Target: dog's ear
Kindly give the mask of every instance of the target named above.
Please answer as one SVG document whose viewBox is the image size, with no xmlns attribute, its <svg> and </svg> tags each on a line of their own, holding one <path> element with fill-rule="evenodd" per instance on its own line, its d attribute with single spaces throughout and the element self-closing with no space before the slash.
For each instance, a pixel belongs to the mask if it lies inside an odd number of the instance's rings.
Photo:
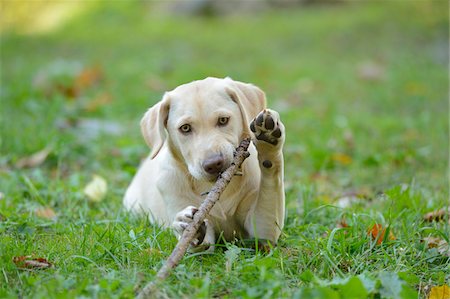
<svg viewBox="0 0 450 299">
<path fill-rule="evenodd" d="M 150 159 L 152 159 L 158 154 L 164 143 L 166 139 L 166 135 L 165 128 L 166 128 L 169 110 L 169 98 L 167 94 L 165 94 L 162 100 L 149 109 L 145 114 L 140 123 L 141 127 L 141 131 L 144 138 L 149 147 L 151 148 Z"/>
<path fill-rule="evenodd" d="M 243 132 L 246 136 L 250 136 L 249 124 L 262 110 L 266 108 L 266 100 L 265 93 L 259 88 L 251 84 L 244 83 L 232 80 L 233 79 L 226 77 L 228 78 L 223 79 L 227 82 L 227 86 L 226 90 L 231 99 L 238 104 L 241 111 L 243 122 L 244 131 Z"/>
</svg>

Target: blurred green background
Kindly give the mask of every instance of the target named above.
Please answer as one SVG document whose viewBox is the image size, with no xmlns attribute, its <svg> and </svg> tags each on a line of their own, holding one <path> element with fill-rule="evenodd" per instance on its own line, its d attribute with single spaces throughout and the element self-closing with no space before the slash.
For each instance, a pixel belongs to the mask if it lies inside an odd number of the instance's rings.
<svg viewBox="0 0 450 299">
<path fill-rule="evenodd" d="M 120 150 L 125 145 L 143 146 L 137 124 L 143 112 L 160 98 L 163 92 L 183 83 L 209 76 L 229 76 L 237 80 L 254 83 L 266 91 L 270 106 L 281 112 L 288 129 L 286 150 L 288 162 L 288 177 L 303 176 L 329 168 L 352 175 L 349 180 L 363 180 L 372 184 L 395 183 L 421 176 L 429 183 L 444 184 L 448 152 L 447 98 L 448 34 L 447 5 L 446 1 L 378 2 L 341 1 L 329 3 L 318 1 L 302 2 L 286 1 L 262 2 L 242 1 L 222 6 L 213 1 L 153 2 L 144 1 L 116 2 L 17 1 L 3 3 L 2 46 L 2 83 L 3 119 L 1 147 L 4 164 L 12 163 L 20 157 L 53 144 L 63 151 L 72 144 L 60 146 L 68 132 L 72 132 L 81 117 L 109 122 L 98 124 L 100 133 L 112 131 L 107 144 L 101 144 L 101 157 L 90 158 L 103 167 L 111 163 L 103 148 Z M 79 144 L 94 151 L 89 144 Z"/>
</svg>

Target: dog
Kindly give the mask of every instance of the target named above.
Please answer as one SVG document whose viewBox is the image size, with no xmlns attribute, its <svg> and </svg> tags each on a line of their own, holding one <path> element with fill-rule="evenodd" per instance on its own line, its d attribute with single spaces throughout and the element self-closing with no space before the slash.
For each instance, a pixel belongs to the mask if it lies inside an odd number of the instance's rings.
<svg viewBox="0 0 450 299">
<path fill-rule="evenodd" d="M 127 190 L 123 202 L 126 209 L 135 213 L 143 213 L 148 215 L 151 222 L 172 228 L 179 239 L 203 201 L 202 195 L 209 191 L 220 174 L 232 163 L 234 151 L 242 139 L 251 136 L 252 140 L 249 149 L 250 157 L 245 160 L 241 167 L 242 176 L 234 176 L 222 195 L 205 220 L 191 245 L 191 250 L 205 250 L 213 246 L 220 236 L 227 241 L 239 239 L 252 239 L 263 240 L 275 246 L 283 229 L 285 210 L 283 146 L 285 139 L 285 128 L 277 112 L 266 108 L 266 94 L 256 86 L 226 78 L 222 79 L 211 77 L 182 85 L 164 94 L 163 98 L 146 112 L 140 123 L 143 137 L 151 149 L 150 155 L 142 164 Z"/>
</svg>

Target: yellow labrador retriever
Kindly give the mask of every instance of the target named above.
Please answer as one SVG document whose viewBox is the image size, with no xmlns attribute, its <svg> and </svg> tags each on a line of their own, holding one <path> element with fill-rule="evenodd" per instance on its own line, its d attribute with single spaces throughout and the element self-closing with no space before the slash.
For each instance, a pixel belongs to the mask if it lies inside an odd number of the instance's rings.
<svg viewBox="0 0 450 299">
<path fill-rule="evenodd" d="M 192 219 L 203 199 L 201 195 L 209 191 L 217 178 L 232 162 L 234 151 L 242 138 L 252 136 L 253 143 L 249 147 L 250 157 L 242 164 L 242 175 L 234 177 L 202 226 L 191 249 L 207 249 L 221 235 L 230 242 L 236 238 L 256 238 L 276 243 L 283 228 L 285 205 L 282 150 L 285 138 L 285 130 L 278 113 L 266 108 L 265 94 L 256 86 L 229 79 L 207 78 L 182 85 L 164 95 L 162 100 L 148 110 L 141 121 L 142 134 L 152 150 L 132 181 L 124 197 L 124 206 L 133 212 L 149 214 L 150 221 L 173 227 L 175 234 L 179 237 Z"/>
</svg>

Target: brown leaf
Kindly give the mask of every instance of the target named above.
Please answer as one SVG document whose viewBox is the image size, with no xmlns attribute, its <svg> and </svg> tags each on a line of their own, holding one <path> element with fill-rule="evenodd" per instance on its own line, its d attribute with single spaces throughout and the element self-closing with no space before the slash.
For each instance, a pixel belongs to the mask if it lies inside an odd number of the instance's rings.
<svg viewBox="0 0 450 299">
<path fill-rule="evenodd" d="M 436 237 L 426 237 L 421 240 L 424 242 L 425 242 L 428 248 L 436 248 L 439 254 L 449 257 L 450 257 L 450 247 L 448 243 L 444 240 L 440 238 Z"/>
<path fill-rule="evenodd" d="M 19 256 L 17 257 L 13 257 L 13 261 L 15 264 L 20 263 L 26 260 L 27 259 L 31 258 L 31 256 Z"/>
<path fill-rule="evenodd" d="M 52 149 L 49 147 L 47 147 L 29 156 L 22 158 L 16 162 L 16 167 L 19 168 L 31 168 L 36 167 L 40 165 L 46 160 L 47 156 L 51 153 Z"/>
<path fill-rule="evenodd" d="M 34 84 L 36 88 L 44 92 L 45 94 L 50 95 L 56 92 L 64 95 L 69 100 L 74 100 L 87 89 L 99 83 L 103 77 L 103 74 L 99 66 L 86 67 L 82 68 L 80 64 L 66 61 L 59 61 L 52 64 L 38 72 L 34 80 Z"/>
<path fill-rule="evenodd" d="M 56 219 L 56 214 L 53 209 L 52 209 L 48 207 L 40 207 L 42 208 L 38 208 L 35 212 L 36 216 L 38 216 L 38 217 L 52 220 Z"/>
<path fill-rule="evenodd" d="M 342 165 L 348 165 L 352 162 L 352 158 L 348 155 L 343 153 L 334 153 L 333 155 L 332 153 L 331 159 L 336 162 L 337 162 Z"/>
<path fill-rule="evenodd" d="M 337 224 L 336 227 L 339 228 L 346 228 L 350 226 L 346 223 L 345 219 L 341 219 Z"/>
<path fill-rule="evenodd" d="M 433 248 L 437 247 L 441 239 L 437 237 L 426 237 L 421 240 L 421 241 L 426 243 L 428 248 Z"/>
<path fill-rule="evenodd" d="M 74 86 L 70 85 L 71 86 L 66 86 L 62 84 L 56 84 L 55 88 L 56 88 L 57 91 L 65 96 L 69 99 L 73 99 L 79 95 L 78 89 Z"/>
<path fill-rule="evenodd" d="M 444 285 L 440 286 L 436 286 L 432 287 L 428 296 L 428 299 L 450 299 L 450 287 L 447 285 Z"/>
<path fill-rule="evenodd" d="M 347 228 L 350 226 L 346 223 L 345 219 L 340 219 L 340 220 L 336 225 L 337 228 Z M 344 235 L 348 234 L 348 232 L 349 231 L 345 230 L 343 231 Z"/>
<path fill-rule="evenodd" d="M 444 220 L 444 219 L 446 216 L 449 220 L 449 224 L 450 222 L 450 207 L 444 207 L 444 208 L 430 212 L 426 214 L 423 216 L 424 220 L 429 222 L 438 221 Z"/>
<path fill-rule="evenodd" d="M 427 92 L 427 88 L 426 87 L 423 83 L 419 82 L 417 82 L 411 81 L 413 82 L 409 82 L 404 85 L 404 91 L 409 95 L 423 95 Z"/>
<path fill-rule="evenodd" d="M 33 84 L 36 89 L 44 93 L 49 97 L 56 92 L 63 94 L 69 99 L 75 98 L 78 94 L 74 81 L 76 77 L 82 70 L 82 65 L 77 61 L 71 61 L 58 59 L 39 69 L 36 74 L 33 80 Z"/>
<path fill-rule="evenodd" d="M 79 73 L 75 79 L 74 86 L 77 91 L 77 92 L 81 92 L 90 87 L 100 82 L 103 76 L 102 72 L 99 66 L 92 66 L 94 67 L 89 67 L 85 68 Z"/>
<path fill-rule="evenodd" d="M 450 247 L 448 243 L 444 240 L 441 240 L 438 245 L 437 249 L 439 254 L 446 256 L 446 257 L 450 257 Z"/>
<path fill-rule="evenodd" d="M 52 263 L 51 263 L 44 258 L 31 258 L 31 256 L 21 256 L 17 257 L 13 257 L 13 261 L 16 265 L 16 266 L 20 268 L 37 269 L 45 269 L 53 267 Z"/>
<path fill-rule="evenodd" d="M 377 223 L 372 226 L 372 227 L 368 232 L 372 239 L 377 241 L 377 245 L 381 245 L 383 242 L 385 237 L 386 229 L 380 224 Z M 388 239 L 390 240 L 394 240 L 396 239 L 394 235 L 390 229 Z"/>
</svg>

